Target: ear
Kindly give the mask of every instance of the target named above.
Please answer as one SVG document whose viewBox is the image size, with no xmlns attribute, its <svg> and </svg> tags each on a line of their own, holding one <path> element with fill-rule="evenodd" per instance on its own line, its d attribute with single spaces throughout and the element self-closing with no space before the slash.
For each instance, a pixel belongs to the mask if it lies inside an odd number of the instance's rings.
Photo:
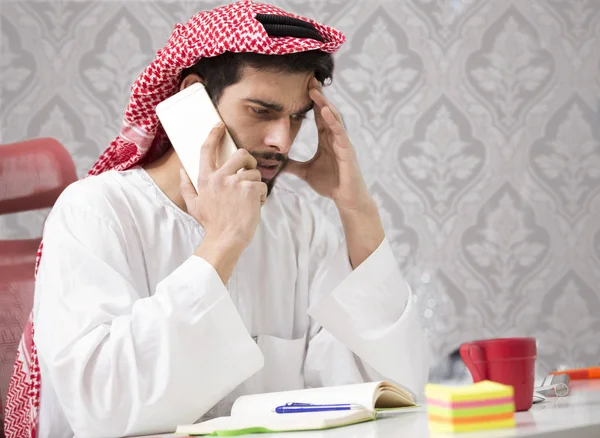
<svg viewBox="0 0 600 438">
<path fill-rule="evenodd" d="M 183 80 L 180 87 L 180 91 L 184 89 L 197 82 L 204 83 L 203 79 L 198 75 L 194 73 L 190 73 L 192 74 L 187 75 Z"/>
</svg>

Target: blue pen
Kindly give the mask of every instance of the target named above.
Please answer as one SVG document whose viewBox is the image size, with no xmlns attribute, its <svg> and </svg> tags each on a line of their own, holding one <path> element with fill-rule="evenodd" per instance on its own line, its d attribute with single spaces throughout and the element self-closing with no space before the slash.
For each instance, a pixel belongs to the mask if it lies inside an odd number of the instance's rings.
<svg viewBox="0 0 600 438">
<path fill-rule="evenodd" d="M 363 409 L 365 408 L 363 406 L 356 404 L 321 404 L 299 403 L 286 403 L 285 405 L 276 407 L 274 411 L 279 414 L 296 413 L 331 411 L 339 411 Z"/>
</svg>

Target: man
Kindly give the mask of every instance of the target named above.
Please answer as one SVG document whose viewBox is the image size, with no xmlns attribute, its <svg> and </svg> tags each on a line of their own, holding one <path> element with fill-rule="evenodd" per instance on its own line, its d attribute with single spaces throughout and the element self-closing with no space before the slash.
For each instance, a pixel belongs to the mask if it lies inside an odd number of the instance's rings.
<svg viewBox="0 0 600 438">
<path fill-rule="evenodd" d="M 276 8 L 246 0 L 194 16 L 186 26 L 177 26 L 169 42 L 134 85 L 122 132 L 85 179 L 72 185 L 62 195 L 49 216 L 44 229 L 44 249 L 37 276 L 33 320 L 36 330 L 29 348 L 23 347 L 16 365 L 7 410 L 7 436 L 71 437 L 118 436 L 171 431 L 178 425 L 226 413 L 237 396 L 243 394 L 391 379 L 420 394 L 427 375 L 427 341 L 420 329 L 408 286 L 402 279 L 339 114 L 323 93 L 321 84 L 332 76 L 332 55 L 345 40 L 339 32 L 310 20 L 301 19 Z M 226 125 L 215 127 L 203 146 L 197 194 L 160 129 L 153 109 L 159 101 L 198 81 L 204 82 Z M 340 214 L 346 239 L 339 239 L 333 226 L 308 203 L 273 183 L 282 170 L 304 179 L 319 194 L 333 199 Z M 305 114 L 313 109 L 319 133 L 317 154 L 309 163 L 298 163 L 286 158 Z M 239 149 L 221 168 L 217 168 L 214 156 L 227 126 Z M 41 387 L 38 416 L 36 395 Z M 38 362 L 41 385 L 36 376 Z"/>
</svg>

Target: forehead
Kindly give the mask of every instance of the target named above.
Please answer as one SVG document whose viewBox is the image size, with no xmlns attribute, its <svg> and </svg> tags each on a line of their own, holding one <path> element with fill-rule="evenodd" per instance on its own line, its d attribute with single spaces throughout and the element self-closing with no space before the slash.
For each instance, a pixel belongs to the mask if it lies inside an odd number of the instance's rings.
<svg viewBox="0 0 600 438">
<path fill-rule="evenodd" d="M 256 99 L 270 101 L 276 101 L 280 103 L 285 107 L 296 106 L 305 106 L 311 102 L 308 92 L 308 85 L 313 75 L 311 72 L 306 72 L 294 73 L 266 70 L 260 70 L 250 67 L 244 67 L 241 73 L 241 77 L 239 81 L 225 90 L 223 97 L 227 94 L 232 98 L 245 99 Z"/>
</svg>

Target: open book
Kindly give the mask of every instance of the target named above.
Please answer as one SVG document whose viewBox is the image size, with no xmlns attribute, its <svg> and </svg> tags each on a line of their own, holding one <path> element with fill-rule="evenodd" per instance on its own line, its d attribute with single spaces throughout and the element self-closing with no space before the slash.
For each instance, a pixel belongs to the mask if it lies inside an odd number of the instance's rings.
<svg viewBox="0 0 600 438">
<path fill-rule="evenodd" d="M 415 401 L 411 393 L 393 383 L 381 381 L 357 384 L 240 396 L 232 406 L 231 416 L 215 418 L 198 424 L 178 426 L 176 434 L 195 435 L 239 435 L 251 433 L 317 430 L 343 426 L 373 420 L 383 415 L 416 406 Z M 290 403 L 307 403 L 319 405 L 342 404 L 360 405 L 358 409 L 339 411 L 328 411 L 279 414 L 275 412 L 275 408 Z"/>
</svg>

